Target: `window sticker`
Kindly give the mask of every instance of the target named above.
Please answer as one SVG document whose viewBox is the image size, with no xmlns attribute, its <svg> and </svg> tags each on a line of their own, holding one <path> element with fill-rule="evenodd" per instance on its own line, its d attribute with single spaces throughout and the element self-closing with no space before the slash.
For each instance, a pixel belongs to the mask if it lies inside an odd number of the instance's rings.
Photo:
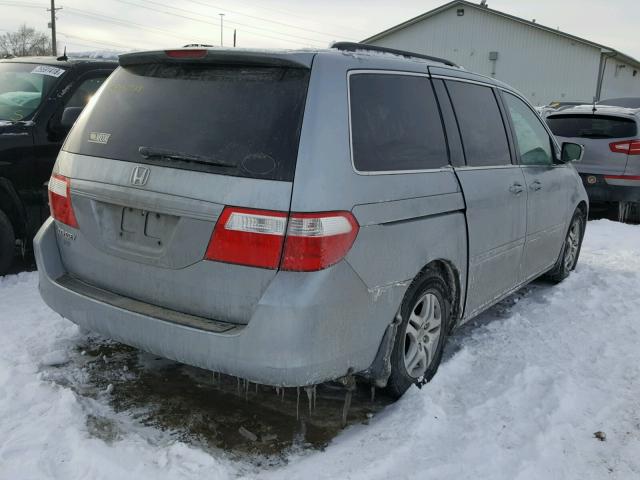
<svg viewBox="0 0 640 480">
<path fill-rule="evenodd" d="M 88 141 L 92 143 L 105 144 L 105 146 L 108 142 L 111 135 L 111 134 L 107 133 L 97 132 L 90 132 Z"/>
<path fill-rule="evenodd" d="M 38 65 L 30 72 L 33 74 L 38 74 L 50 76 L 58 78 L 65 72 L 65 70 L 52 66 Z"/>
</svg>

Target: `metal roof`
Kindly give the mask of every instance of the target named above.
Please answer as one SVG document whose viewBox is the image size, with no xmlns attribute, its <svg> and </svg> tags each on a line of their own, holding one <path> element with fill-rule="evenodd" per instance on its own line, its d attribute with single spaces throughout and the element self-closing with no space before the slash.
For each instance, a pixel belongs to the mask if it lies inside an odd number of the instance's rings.
<svg viewBox="0 0 640 480">
<path fill-rule="evenodd" d="M 453 7 L 461 6 L 473 8 L 517 22 L 578 42 L 600 49 L 602 53 L 611 53 L 611 57 L 617 58 L 627 63 L 640 68 L 640 61 L 615 49 L 561 31 L 553 28 L 547 27 L 538 23 L 530 21 L 496 10 L 464 0 L 454 0 L 452 1 L 406 21 L 363 40 L 361 43 L 365 43 L 375 41 L 385 37 L 395 32 L 434 16 Z"/>
</svg>

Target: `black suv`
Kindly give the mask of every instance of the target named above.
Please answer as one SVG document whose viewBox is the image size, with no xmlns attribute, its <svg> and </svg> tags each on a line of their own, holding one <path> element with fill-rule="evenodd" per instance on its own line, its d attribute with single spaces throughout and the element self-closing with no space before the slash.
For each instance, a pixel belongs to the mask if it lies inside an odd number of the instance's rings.
<svg viewBox="0 0 640 480">
<path fill-rule="evenodd" d="M 49 179 L 53 165 L 65 136 L 80 112 L 98 88 L 117 66 L 117 61 L 44 57 L 27 57 L 12 59 L 0 60 L 0 275 L 5 274 L 12 263 L 17 245 L 25 252 L 40 225 L 49 215 L 44 185 Z"/>
</svg>

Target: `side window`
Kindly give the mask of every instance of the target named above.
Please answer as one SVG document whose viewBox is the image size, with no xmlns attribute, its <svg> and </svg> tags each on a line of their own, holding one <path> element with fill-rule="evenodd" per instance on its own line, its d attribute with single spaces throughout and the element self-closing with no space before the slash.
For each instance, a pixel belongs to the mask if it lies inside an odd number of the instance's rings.
<svg viewBox="0 0 640 480">
<path fill-rule="evenodd" d="M 93 95 L 106 79 L 106 77 L 95 77 L 84 80 L 77 88 L 69 100 L 65 103 L 65 107 L 84 107 Z"/>
<path fill-rule="evenodd" d="M 492 88 L 469 83 L 453 81 L 447 81 L 446 83 L 456 115 L 462 139 L 467 165 L 472 166 L 498 166 L 511 164 L 511 156 L 505 127 L 499 107 Z"/>
<path fill-rule="evenodd" d="M 537 115 L 522 101 L 513 95 L 504 92 L 503 97 L 509 111 L 515 132 L 521 165 L 553 165 L 553 154 L 550 137 Z"/>
<path fill-rule="evenodd" d="M 359 171 L 383 171 L 416 170 L 438 168 L 448 164 L 448 154 L 441 119 L 433 90 L 430 81 L 427 77 L 395 74 L 380 74 L 358 73 L 350 76 L 350 100 L 353 156 L 355 168 Z"/>
</svg>

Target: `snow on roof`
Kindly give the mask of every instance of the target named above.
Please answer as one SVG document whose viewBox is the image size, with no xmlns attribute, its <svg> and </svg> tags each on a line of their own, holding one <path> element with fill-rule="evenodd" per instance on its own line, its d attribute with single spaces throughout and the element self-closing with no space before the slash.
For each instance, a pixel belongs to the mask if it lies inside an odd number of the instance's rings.
<svg viewBox="0 0 640 480">
<path fill-rule="evenodd" d="M 97 50 L 93 51 L 73 52 L 67 53 L 68 58 L 73 59 L 92 59 L 113 60 L 117 61 L 120 54 L 125 53 L 124 51 L 102 50 Z"/>
</svg>

